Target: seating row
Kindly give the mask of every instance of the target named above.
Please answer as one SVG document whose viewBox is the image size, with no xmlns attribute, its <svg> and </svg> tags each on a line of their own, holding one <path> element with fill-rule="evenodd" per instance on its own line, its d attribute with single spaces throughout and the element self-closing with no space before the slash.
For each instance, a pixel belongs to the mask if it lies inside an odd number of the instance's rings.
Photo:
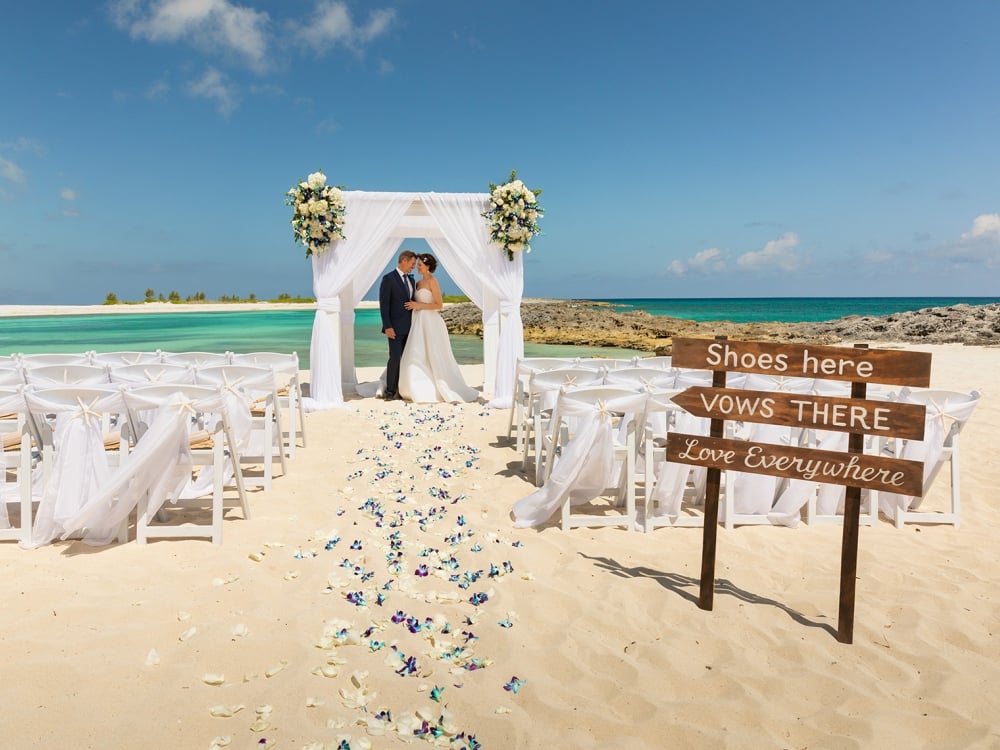
<svg viewBox="0 0 1000 750">
<path fill-rule="evenodd" d="M 16 371 L 22 382 L 0 383 L 0 433 L 4 445 L 0 467 L 0 539 L 15 539 L 30 547 L 72 535 L 98 545 L 125 539 L 130 516 L 135 508 L 136 540 L 141 543 L 151 536 L 205 536 L 220 544 L 224 503 L 237 504 L 248 518 L 247 486 L 271 487 L 275 463 L 286 473 L 286 459 L 297 442 L 295 429 L 284 430 L 277 386 L 284 378 L 290 385 L 286 411 L 297 413 L 297 371 L 294 384 L 271 367 L 220 365 L 181 368 L 186 372 L 160 370 L 169 363 L 147 363 L 151 377 L 137 383 L 124 376 L 135 364 L 107 367 L 108 381 L 88 383 L 40 382 L 37 367 L 12 361 L 0 363 L 0 377 Z M 173 511 L 184 503 L 203 507 L 210 496 L 209 523 L 200 528 L 183 521 L 188 515 Z"/>
<path fill-rule="evenodd" d="M 564 529 L 576 525 L 639 525 L 648 532 L 659 526 L 702 526 L 706 469 L 665 461 L 666 437 L 671 431 L 708 435 L 709 420 L 691 415 L 670 399 L 691 385 L 711 385 L 711 372 L 634 367 L 636 361 L 606 360 L 587 362 L 545 359 L 520 362 L 508 437 L 518 432 L 517 447 L 525 473 L 532 473 L 540 489 L 514 506 L 518 525 L 540 525 L 560 509 Z M 921 511 L 922 498 L 865 491 L 864 524 L 876 523 L 880 512 L 899 526 L 907 522 L 960 524 L 959 434 L 977 405 L 980 394 L 908 388 L 896 393 L 872 388 L 871 397 L 926 405 L 926 426 L 924 440 L 867 439 L 865 452 L 924 462 L 924 493 L 925 497 L 944 464 L 950 464 L 951 487 L 946 510 Z M 842 522 L 845 487 L 816 482 L 731 471 L 724 472 L 719 518 L 728 528 L 753 522 L 797 526 L 803 514 L 808 523 Z M 845 452 L 848 433 L 803 429 L 726 420 L 727 437 Z M 727 387 L 843 396 L 848 385 L 808 379 L 730 374 Z M 613 507 L 599 501 L 596 513 L 573 513 L 573 506 L 591 504 L 610 490 Z M 642 493 L 642 505 L 636 509 L 636 490 Z"/>
<path fill-rule="evenodd" d="M 298 355 L 294 353 L 260 352 L 249 353 L 167 352 L 157 350 L 152 352 L 134 351 L 39 354 L 18 354 L 0 358 L 0 387 L 24 383 L 39 386 L 77 384 L 167 382 L 196 382 L 195 373 L 206 368 L 237 365 L 251 367 L 264 367 L 273 370 L 280 404 L 286 411 L 286 424 L 291 438 L 287 442 L 288 456 L 293 457 L 299 440 L 306 444 L 305 424 Z"/>
</svg>

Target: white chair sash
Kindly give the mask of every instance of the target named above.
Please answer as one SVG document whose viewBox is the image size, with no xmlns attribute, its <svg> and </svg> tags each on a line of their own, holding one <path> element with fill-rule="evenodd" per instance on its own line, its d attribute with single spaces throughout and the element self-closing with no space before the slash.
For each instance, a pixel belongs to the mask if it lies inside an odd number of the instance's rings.
<svg viewBox="0 0 1000 750">
<path fill-rule="evenodd" d="M 540 525 L 550 518 L 568 498 L 571 504 L 581 504 L 589 502 L 614 483 L 615 464 L 614 459 L 615 431 L 612 418 L 616 412 L 634 418 L 644 412 L 647 393 L 632 393 L 592 403 L 574 399 L 572 392 L 565 392 L 559 399 L 556 409 L 561 417 L 576 419 L 576 429 L 572 438 L 563 448 L 561 455 L 553 466 L 547 482 L 539 490 L 513 504 L 513 513 L 516 527 L 527 527 Z"/>
</svg>

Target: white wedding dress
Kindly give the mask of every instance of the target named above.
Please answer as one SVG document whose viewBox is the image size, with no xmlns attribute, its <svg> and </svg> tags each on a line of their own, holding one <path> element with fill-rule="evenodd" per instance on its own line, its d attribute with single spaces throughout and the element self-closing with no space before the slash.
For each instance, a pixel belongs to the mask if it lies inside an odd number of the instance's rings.
<svg viewBox="0 0 1000 750">
<path fill-rule="evenodd" d="M 445 323 L 438 310 L 414 310 L 411 327 L 401 361 L 399 384 L 399 395 L 406 400 L 419 403 L 436 402 L 473 402 L 480 395 L 476 390 L 467 386 L 452 352 L 449 336 Z M 413 299 L 423 304 L 434 301 L 430 289 L 417 289 Z"/>
</svg>

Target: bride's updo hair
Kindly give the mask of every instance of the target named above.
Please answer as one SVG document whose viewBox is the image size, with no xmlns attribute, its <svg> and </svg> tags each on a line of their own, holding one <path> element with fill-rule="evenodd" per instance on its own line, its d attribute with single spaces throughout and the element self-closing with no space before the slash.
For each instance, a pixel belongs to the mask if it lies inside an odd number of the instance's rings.
<svg viewBox="0 0 1000 750">
<path fill-rule="evenodd" d="M 430 253 L 426 253 L 419 256 L 420 260 L 424 263 L 430 273 L 434 273 L 437 267 L 437 262 L 435 258 Z"/>
</svg>

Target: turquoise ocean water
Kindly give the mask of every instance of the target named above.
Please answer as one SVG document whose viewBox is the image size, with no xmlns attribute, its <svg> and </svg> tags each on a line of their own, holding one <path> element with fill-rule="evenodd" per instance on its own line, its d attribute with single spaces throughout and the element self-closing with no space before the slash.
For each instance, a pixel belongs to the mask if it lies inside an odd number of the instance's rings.
<svg viewBox="0 0 1000 750">
<path fill-rule="evenodd" d="M 271 351 L 298 352 L 303 369 L 309 367 L 308 355 L 314 312 L 310 310 L 278 310 L 274 311 L 187 313 L 154 313 L 13 317 L 0 317 L 0 355 L 19 353 L 139 350 L 234 352 Z M 603 299 L 625 310 L 645 310 L 649 313 L 702 321 L 729 320 L 736 322 L 767 321 L 801 322 L 829 320 L 852 314 L 877 315 L 962 303 L 981 304 L 1000 302 L 1000 298 L 916 297 L 906 298 L 631 299 Z M 355 332 L 355 362 L 358 367 L 382 366 L 387 355 L 377 310 L 357 310 Z M 525 344 L 526 356 L 629 356 L 638 352 L 588 347 Z M 452 336 L 452 346 L 459 363 L 482 363 L 482 342 L 474 336 Z"/>
</svg>

